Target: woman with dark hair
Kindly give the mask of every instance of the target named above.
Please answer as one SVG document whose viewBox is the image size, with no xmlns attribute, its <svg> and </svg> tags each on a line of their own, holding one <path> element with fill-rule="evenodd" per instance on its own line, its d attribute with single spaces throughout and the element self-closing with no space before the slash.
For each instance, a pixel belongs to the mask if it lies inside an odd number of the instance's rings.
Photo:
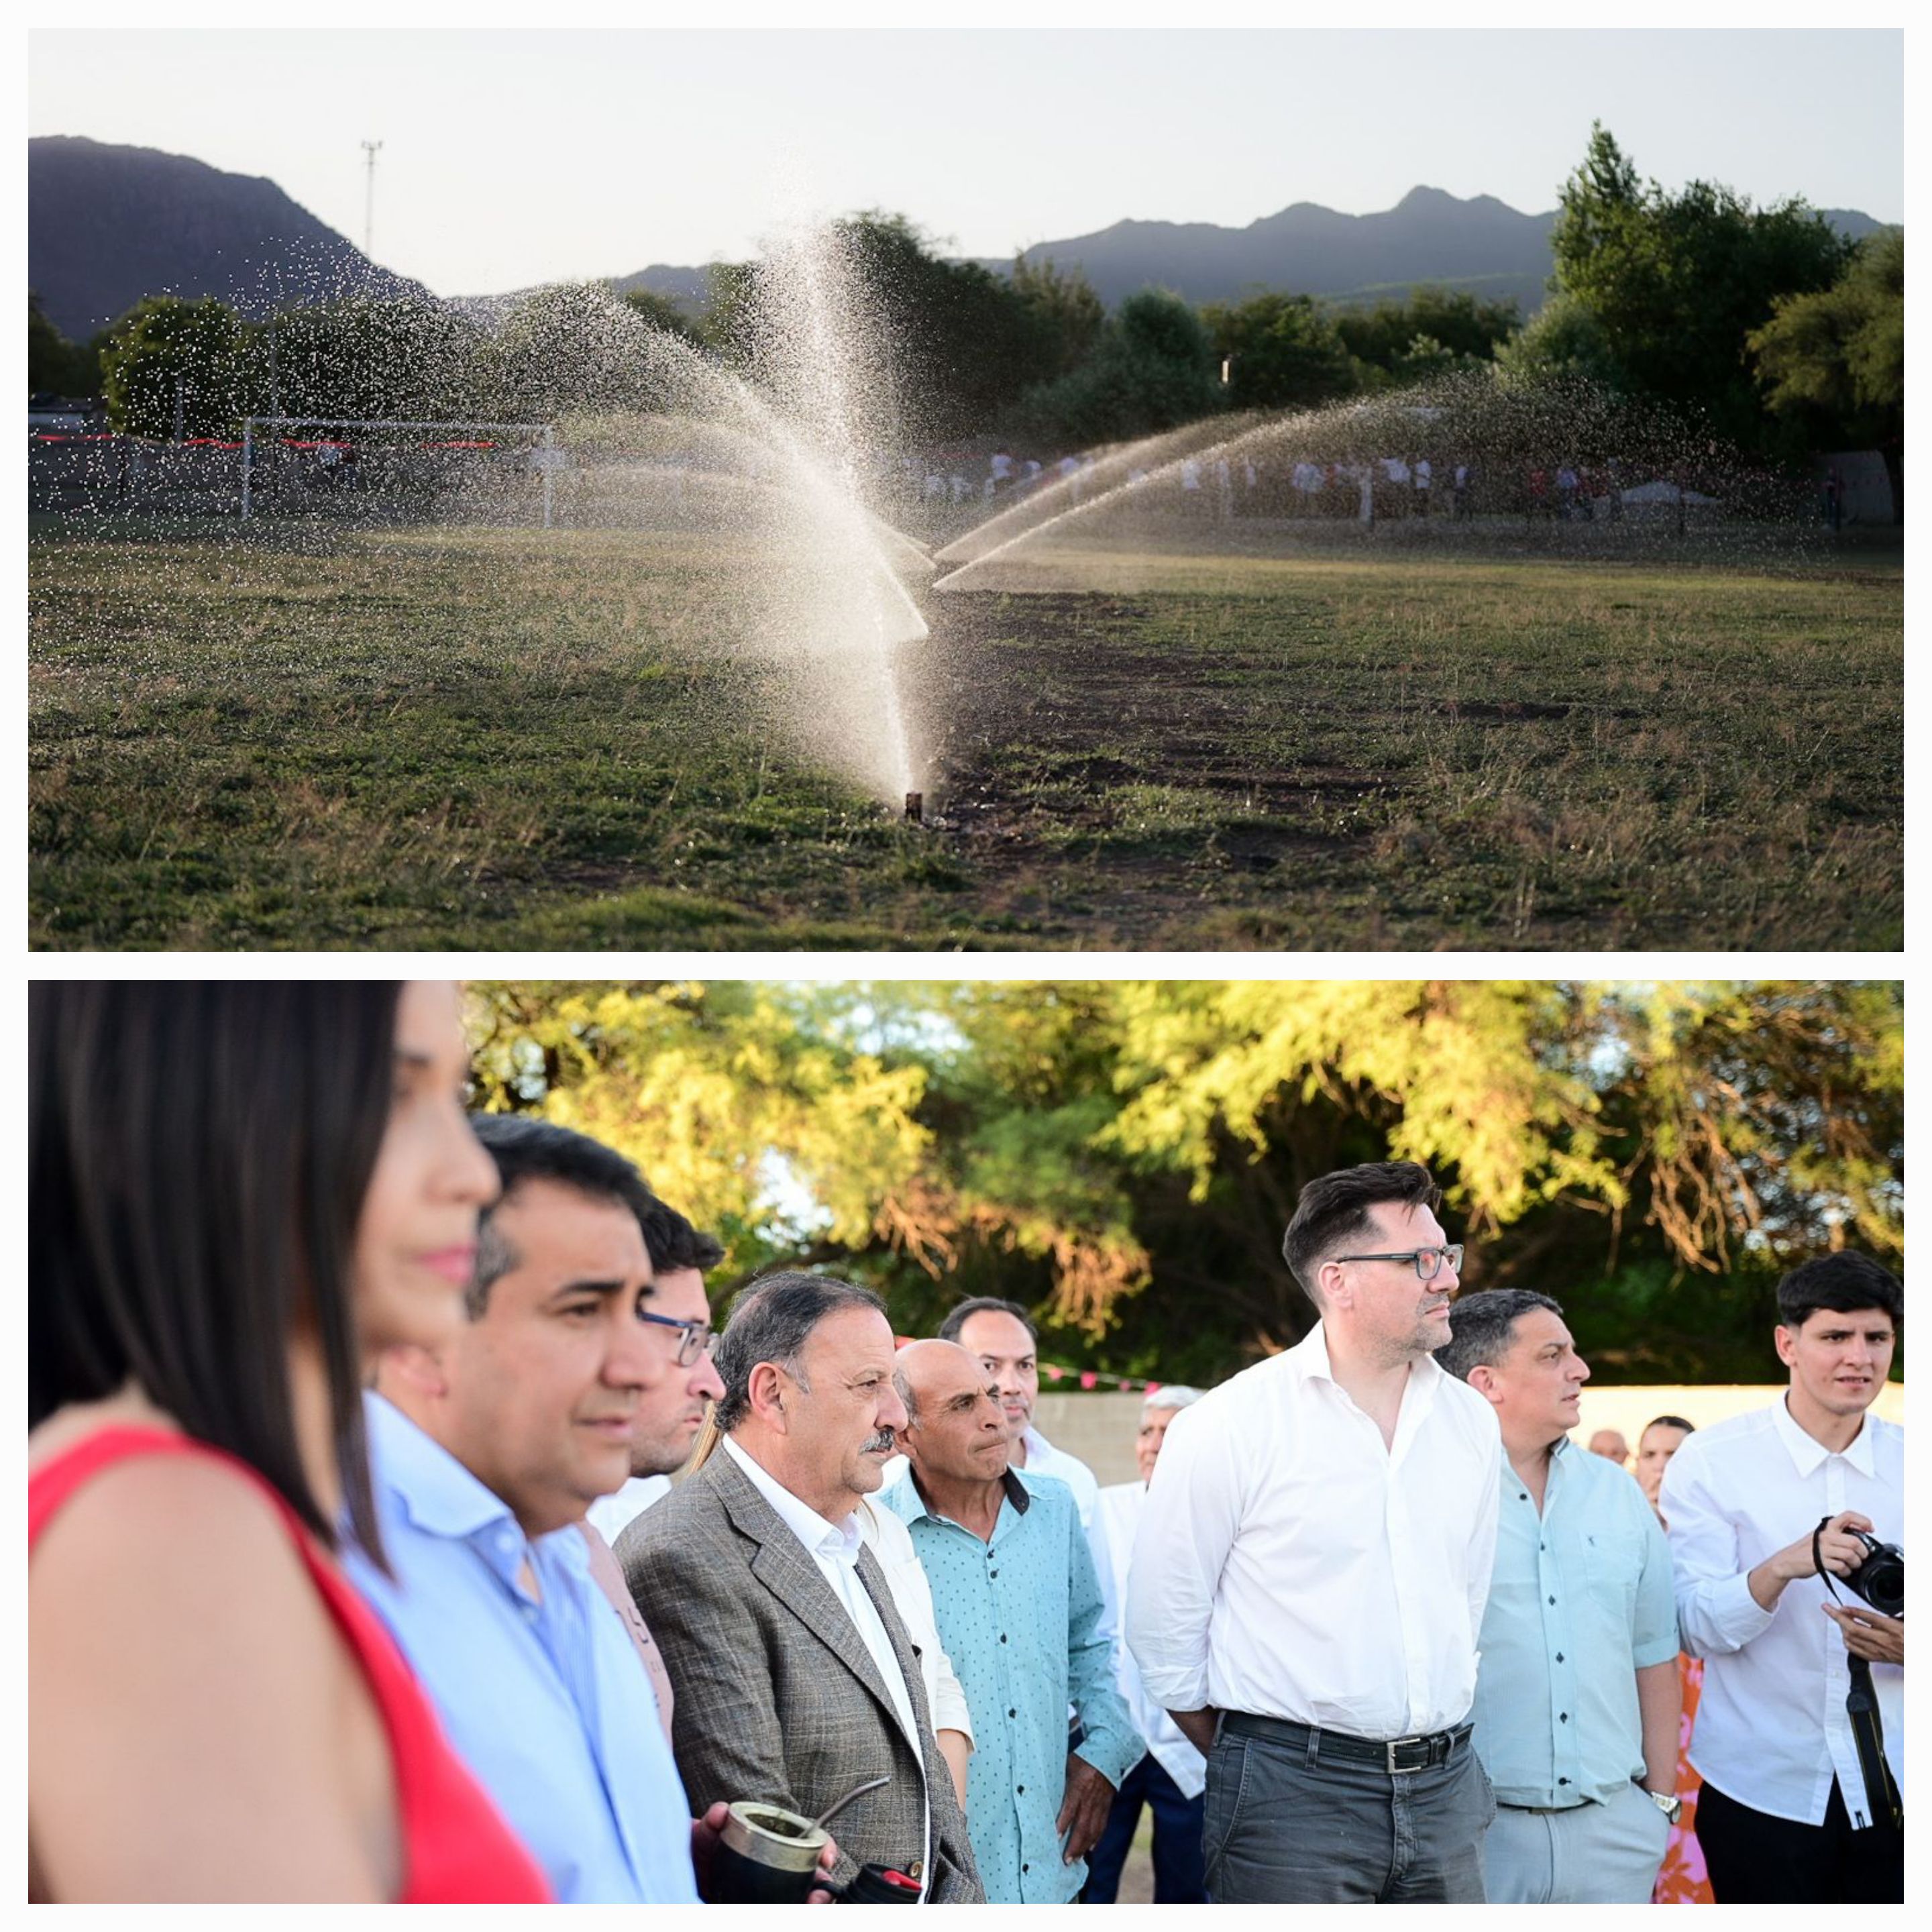
<svg viewBox="0 0 1932 1932">
<path fill-rule="evenodd" d="M 376 1550 L 359 1389 L 373 1352 L 394 1342 L 434 1346 L 454 1330 L 495 1170 L 464 1117 L 465 1052 L 455 988 L 412 982 L 38 982 L 29 1000 L 29 1889 L 35 1900 L 525 1900 L 546 1896 L 539 1872 L 448 1747 L 400 1654 L 334 1564 L 338 1522 Z"/>
</svg>

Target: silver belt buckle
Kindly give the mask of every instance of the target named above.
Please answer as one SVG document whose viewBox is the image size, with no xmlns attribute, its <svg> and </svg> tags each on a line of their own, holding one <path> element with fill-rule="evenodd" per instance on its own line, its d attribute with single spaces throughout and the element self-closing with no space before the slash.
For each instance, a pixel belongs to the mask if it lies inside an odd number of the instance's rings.
<svg viewBox="0 0 1932 1932">
<path fill-rule="evenodd" d="M 1420 1766 L 1401 1766 L 1396 1761 L 1396 1753 L 1402 1746 L 1422 1744 L 1424 1741 L 1418 1736 L 1388 1741 L 1385 1745 L 1385 1765 L 1389 1775 L 1409 1774 L 1423 1767 Z"/>
</svg>

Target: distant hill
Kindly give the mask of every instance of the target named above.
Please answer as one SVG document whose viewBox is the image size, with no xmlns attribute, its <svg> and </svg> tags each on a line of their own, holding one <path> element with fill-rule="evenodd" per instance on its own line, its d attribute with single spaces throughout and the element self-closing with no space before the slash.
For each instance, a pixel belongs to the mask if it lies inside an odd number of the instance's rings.
<svg viewBox="0 0 1932 1932">
<path fill-rule="evenodd" d="M 1526 317 L 1541 305 L 1553 266 L 1549 239 L 1556 212 L 1526 215 L 1486 195 L 1464 200 L 1428 187 L 1417 187 L 1391 210 L 1358 217 L 1300 202 L 1242 227 L 1125 220 L 1094 234 L 1038 244 L 1024 251 L 1030 262 L 1049 259 L 1064 268 L 1078 265 L 1108 307 L 1147 286 L 1172 287 L 1196 303 L 1234 300 L 1263 287 L 1316 295 L 1342 302 L 1370 303 L 1427 283 L 1471 291 L 1485 299 L 1514 301 Z M 703 305 L 704 270 L 655 265 L 616 280 L 618 290 L 645 286 L 692 307 Z M 1882 225 L 1859 212 L 1825 210 L 1825 218 L 1841 232 L 1858 239 Z M 985 267 L 1004 272 L 1011 266 L 1007 258 L 982 258 Z"/>
<path fill-rule="evenodd" d="M 422 286 L 381 268 L 268 180 L 223 172 L 188 157 L 69 136 L 28 140 L 28 282 L 48 316 L 69 338 L 82 341 L 148 295 L 214 296 L 253 316 L 346 293 L 426 297 Z"/>
<path fill-rule="evenodd" d="M 214 295 L 252 316 L 349 292 L 428 296 L 423 287 L 378 266 L 268 180 L 225 172 L 188 157 L 76 137 L 51 136 L 28 141 L 29 282 L 47 315 L 70 339 L 83 340 L 148 294 Z M 1486 195 L 1466 200 L 1420 186 L 1387 212 L 1357 217 L 1300 202 L 1242 227 L 1125 220 L 1094 234 L 1041 243 L 1025 250 L 1028 259 L 1081 266 L 1108 306 L 1148 285 L 1172 286 L 1195 302 L 1234 299 L 1262 286 L 1364 302 L 1428 281 L 1517 303 L 1526 316 L 1540 304 L 1552 266 L 1548 240 L 1554 212 L 1526 215 Z M 705 303 L 706 269 L 658 263 L 612 279 L 617 292 L 647 287 L 696 312 Z M 1880 225 L 1856 211 L 1823 211 L 1834 227 L 1856 238 Z M 456 307 L 487 316 L 512 298 L 507 295 L 457 298 Z"/>
</svg>

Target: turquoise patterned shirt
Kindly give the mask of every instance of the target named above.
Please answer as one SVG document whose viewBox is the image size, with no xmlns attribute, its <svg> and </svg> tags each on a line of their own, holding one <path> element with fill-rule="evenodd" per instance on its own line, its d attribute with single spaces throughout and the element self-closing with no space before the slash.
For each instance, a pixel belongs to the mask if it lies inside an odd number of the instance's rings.
<svg viewBox="0 0 1932 1932">
<path fill-rule="evenodd" d="M 928 1513 L 908 1472 L 879 1498 L 905 1521 L 932 1588 L 940 1636 L 969 1701 L 976 1743 L 969 1774 L 968 1821 L 975 1858 L 989 1903 L 1067 1903 L 1085 1881 L 1084 1859 L 1065 1863 L 1056 1823 L 1065 1792 L 1069 1702 L 1077 1708 L 1084 1734 L 1078 1753 L 1117 1787 L 1145 1750 L 1116 1688 L 1100 1589 L 1072 1491 L 1059 1479 L 1010 1470 L 990 1544 L 952 1521 Z"/>
</svg>

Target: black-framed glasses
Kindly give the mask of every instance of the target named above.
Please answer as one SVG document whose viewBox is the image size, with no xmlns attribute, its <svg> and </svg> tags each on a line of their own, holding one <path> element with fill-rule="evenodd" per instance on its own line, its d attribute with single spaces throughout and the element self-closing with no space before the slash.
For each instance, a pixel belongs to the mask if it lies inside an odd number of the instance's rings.
<svg viewBox="0 0 1932 1932">
<path fill-rule="evenodd" d="M 679 1366 L 690 1366 L 712 1348 L 717 1336 L 708 1321 L 671 1318 L 640 1310 L 637 1318 L 641 1322 L 676 1329 L 680 1332 L 676 1360 Z"/>
<path fill-rule="evenodd" d="M 1456 1244 L 1397 1253 L 1358 1254 L 1333 1258 L 1338 1262 L 1381 1261 L 1413 1263 L 1418 1278 L 1426 1282 L 1434 1278 L 1445 1261 L 1452 1270 L 1460 1273 L 1465 1250 L 1465 1244 Z"/>
</svg>

